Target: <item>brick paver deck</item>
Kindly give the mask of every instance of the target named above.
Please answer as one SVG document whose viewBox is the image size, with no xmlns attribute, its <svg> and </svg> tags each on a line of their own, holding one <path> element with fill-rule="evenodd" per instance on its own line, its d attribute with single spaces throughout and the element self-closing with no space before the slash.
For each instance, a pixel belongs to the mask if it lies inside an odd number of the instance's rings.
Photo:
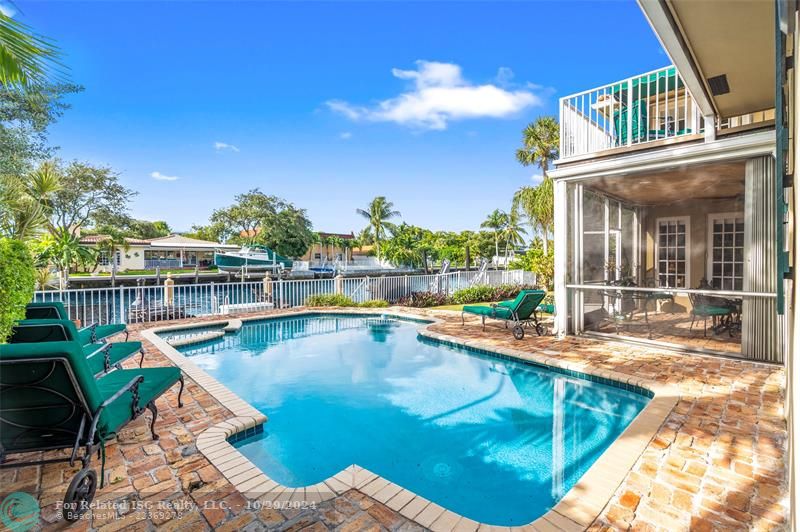
<svg viewBox="0 0 800 532">
<path fill-rule="evenodd" d="M 592 527 L 596 530 L 777 530 L 786 529 L 787 498 L 785 452 L 786 430 L 783 414 L 784 373 L 782 368 L 726 359 L 669 353 L 618 344 L 572 338 L 559 341 L 527 336 L 519 343 L 503 327 L 487 326 L 485 333 L 474 320 L 463 326 L 455 313 L 435 313 L 443 322 L 432 329 L 437 332 L 517 349 L 546 350 L 574 362 L 671 384 L 680 390 L 680 401 Z M 68 527 L 84 530 L 248 530 L 322 531 L 327 530 L 423 530 L 418 524 L 355 489 L 308 509 L 256 509 L 195 449 L 196 436 L 211 425 L 230 417 L 231 413 L 189 379 L 182 409 L 176 409 L 176 389 L 158 400 L 160 441 L 150 440 L 147 413 L 129 425 L 107 449 L 106 487 L 96 493 L 95 504 L 101 506 L 90 517 Z M 42 507 L 42 528 L 63 529 L 69 526 L 58 518 L 57 507 L 75 470 L 64 463 L 0 471 L 0 498 L 16 490 L 36 494 Z M 165 365 L 170 362 L 148 343 L 147 365 Z M 143 326 L 132 326 L 134 340 Z"/>
</svg>

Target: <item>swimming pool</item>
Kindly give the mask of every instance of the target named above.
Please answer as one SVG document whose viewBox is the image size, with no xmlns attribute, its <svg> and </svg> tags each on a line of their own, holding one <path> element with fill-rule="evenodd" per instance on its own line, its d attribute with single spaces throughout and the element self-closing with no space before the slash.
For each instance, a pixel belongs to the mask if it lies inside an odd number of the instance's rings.
<svg viewBox="0 0 800 532">
<path fill-rule="evenodd" d="M 567 492 L 649 401 L 642 393 L 552 370 L 449 346 L 417 337 L 418 323 L 378 317 L 327 314 L 297 316 L 245 323 L 240 331 L 211 342 L 180 348 L 182 353 L 268 417 L 263 433 L 234 443 L 237 448 L 276 482 L 297 487 L 318 483 L 355 463 L 456 513 L 481 522 L 499 525 L 525 525 L 545 513 Z"/>
</svg>

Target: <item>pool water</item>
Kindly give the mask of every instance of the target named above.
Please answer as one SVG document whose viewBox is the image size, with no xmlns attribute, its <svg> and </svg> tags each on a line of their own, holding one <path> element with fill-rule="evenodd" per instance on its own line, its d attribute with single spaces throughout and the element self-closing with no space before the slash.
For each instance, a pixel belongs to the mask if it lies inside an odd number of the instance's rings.
<svg viewBox="0 0 800 532">
<path fill-rule="evenodd" d="M 477 521 L 497 525 L 518 525 L 530 522 L 549 510 L 577 481 L 650 400 L 639 393 L 545 369 L 447 346 L 417 336 L 418 323 L 375 317 L 336 315 L 311 315 L 246 323 L 239 332 L 211 342 L 180 348 L 184 354 L 270 418 L 263 433 L 235 443 L 239 450 L 275 481 L 295 488 L 318 483 L 355 463 L 450 510 Z"/>
</svg>

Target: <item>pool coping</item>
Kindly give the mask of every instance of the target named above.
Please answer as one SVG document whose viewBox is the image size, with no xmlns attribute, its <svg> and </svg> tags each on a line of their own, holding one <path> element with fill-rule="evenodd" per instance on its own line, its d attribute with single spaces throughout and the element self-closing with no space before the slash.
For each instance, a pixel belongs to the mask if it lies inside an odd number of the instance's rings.
<svg viewBox="0 0 800 532">
<path fill-rule="evenodd" d="M 436 532 L 497 530 L 520 532 L 559 530 L 569 532 L 586 530 L 600 514 L 680 399 L 678 390 L 662 383 L 559 359 L 557 351 L 541 350 L 533 352 L 494 346 L 482 341 L 437 333 L 429 329 L 442 321 L 437 318 L 396 308 L 312 308 L 300 307 L 260 315 L 151 328 L 141 334 L 196 383 L 229 410 L 235 416 L 218 423 L 198 434 L 196 447 L 244 496 L 269 504 L 279 501 L 315 503 L 330 499 L 352 489 L 356 489 L 423 526 Z M 436 341 L 492 353 L 521 361 L 610 380 L 648 390 L 653 396 L 645 407 L 562 498 L 550 510 L 527 525 L 509 527 L 483 524 L 446 509 L 366 469 L 354 464 L 323 481 L 310 486 L 295 488 L 284 486 L 270 478 L 231 444 L 230 438 L 255 434 L 267 421 L 267 417 L 234 393 L 160 337 L 157 333 L 202 327 L 233 325 L 238 330 L 242 323 L 298 316 L 321 314 L 385 315 L 421 321 L 418 334 Z"/>
</svg>

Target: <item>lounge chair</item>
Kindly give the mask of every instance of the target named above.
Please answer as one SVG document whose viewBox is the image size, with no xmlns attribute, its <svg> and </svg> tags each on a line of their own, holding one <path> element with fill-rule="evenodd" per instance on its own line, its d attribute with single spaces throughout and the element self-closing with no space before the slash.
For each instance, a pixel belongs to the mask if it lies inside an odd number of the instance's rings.
<svg viewBox="0 0 800 532">
<path fill-rule="evenodd" d="M 512 332 L 515 339 L 520 340 L 525 337 L 524 327 L 534 327 L 539 336 L 545 333 L 544 326 L 539 323 L 536 310 L 546 295 L 544 290 L 522 290 L 514 300 L 505 301 L 487 306 L 468 305 L 463 307 L 462 314 L 462 326 L 464 322 L 464 314 L 472 314 L 481 316 L 484 331 L 486 318 L 503 321 L 507 328 L 509 323 L 513 323 Z"/>
<path fill-rule="evenodd" d="M 51 319 L 70 320 L 69 316 L 62 302 L 58 301 L 53 301 L 49 302 L 43 302 L 29 303 L 26 307 L 26 319 Z M 95 324 L 79 329 L 80 339 L 84 344 L 95 343 L 108 337 L 124 332 L 126 342 L 128 338 L 128 332 L 125 324 L 112 324 L 102 325 Z"/>
<path fill-rule="evenodd" d="M 137 353 L 141 354 L 139 365 L 141 367 L 144 359 L 145 353 L 141 342 L 135 341 L 104 343 L 94 343 L 83 345 L 80 334 L 72 321 L 68 320 L 23 320 L 15 324 L 8 342 L 13 344 L 68 341 L 76 343 L 84 353 L 94 374 L 106 373 L 115 368 L 119 369 L 121 363 Z"/>
<path fill-rule="evenodd" d="M 113 438 L 128 423 L 148 409 L 152 415 L 150 429 L 153 439 L 159 439 L 154 429 L 157 416 L 156 400 L 177 382 L 181 383 L 177 406 L 182 406 L 183 377 L 178 367 L 165 367 L 116 370 L 96 379 L 83 351 L 75 341 L 10 344 L 0 344 L 0 468 L 40 465 L 57 462 L 81 463 L 81 468 L 70 483 L 65 496 L 63 516 L 73 522 L 89 507 L 97 486 L 97 474 L 90 466 L 93 455 L 98 452 L 101 458 L 100 488 L 103 484 L 105 458 L 105 443 Z M 41 454 L 37 452 L 70 449 L 69 456 L 50 453 Z M 21 456 L 8 461 L 9 455 L 33 452 L 38 454 Z"/>
</svg>

